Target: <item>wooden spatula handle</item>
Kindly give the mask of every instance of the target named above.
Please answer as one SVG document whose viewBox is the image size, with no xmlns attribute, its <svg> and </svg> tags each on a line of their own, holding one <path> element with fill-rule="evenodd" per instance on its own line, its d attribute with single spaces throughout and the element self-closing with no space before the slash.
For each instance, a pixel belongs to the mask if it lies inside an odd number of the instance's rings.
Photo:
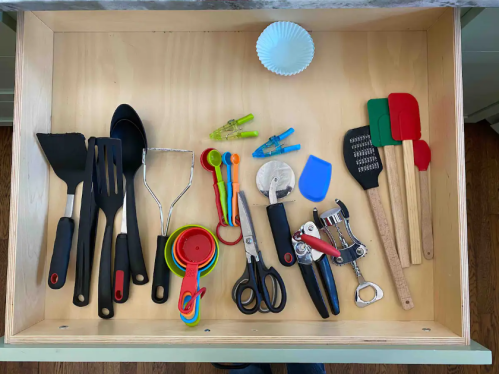
<svg viewBox="0 0 499 374">
<path fill-rule="evenodd" d="M 367 190 L 371 206 L 381 238 L 392 276 L 402 308 L 406 310 L 412 309 L 414 306 L 408 285 L 398 256 L 396 250 L 394 241 L 381 201 L 378 188 L 373 188 Z"/>
<path fill-rule="evenodd" d="M 409 231 L 411 254 L 411 260 L 412 264 L 421 264 L 422 260 L 421 253 L 421 233 L 419 221 L 419 214 L 417 200 L 417 196 L 415 174 L 414 156 L 412 140 L 404 140 L 402 144 L 403 146 L 404 162 L 405 180 L 407 204 L 408 213 Z"/>
<path fill-rule="evenodd" d="M 409 238 L 406 228 L 406 224 L 407 220 L 404 214 L 399 180 L 399 176 L 396 159 L 395 146 L 391 145 L 384 147 L 385 157 L 385 161 L 388 179 L 391 207 L 395 231 L 395 237 L 399 256 L 402 268 L 406 268 L 410 266 Z"/>
<path fill-rule="evenodd" d="M 421 202 L 422 213 L 421 216 L 422 236 L 423 254 L 425 258 L 429 260 L 433 258 L 434 251 L 434 247 L 432 227 L 432 218 L 430 202 L 430 194 L 428 178 L 428 171 L 419 171 L 420 184 Z"/>
</svg>

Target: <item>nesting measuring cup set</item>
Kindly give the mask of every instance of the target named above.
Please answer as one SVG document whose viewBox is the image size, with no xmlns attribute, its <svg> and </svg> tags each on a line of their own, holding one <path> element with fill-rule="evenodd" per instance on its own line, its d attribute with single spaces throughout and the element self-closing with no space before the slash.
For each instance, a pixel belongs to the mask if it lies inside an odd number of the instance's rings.
<svg viewBox="0 0 499 374">
<path fill-rule="evenodd" d="M 178 307 L 182 321 L 189 326 L 194 326 L 198 324 L 200 319 L 200 302 L 206 291 L 205 287 L 200 288 L 200 278 L 206 276 L 213 270 L 217 263 L 219 255 L 219 245 L 216 237 L 207 229 L 201 226 L 195 225 L 190 225 L 177 229 L 169 238 L 165 247 L 165 258 L 168 266 L 172 272 L 183 279 L 178 302 Z"/>
<path fill-rule="evenodd" d="M 221 154 L 217 149 L 209 148 L 202 152 L 200 159 L 201 164 L 204 169 L 212 173 L 213 181 L 213 187 L 215 192 L 216 204 L 219 221 L 216 230 L 216 236 L 223 244 L 230 245 L 236 245 L 242 238 L 242 232 L 237 240 L 230 242 L 222 238 L 219 231 L 220 227 L 239 226 L 238 209 L 238 202 L 237 197 L 239 190 L 239 178 L 238 180 L 240 158 L 238 154 L 232 154 L 228 152 Z M 221 170 L 222 165 L 227 166 L 227 187 L 224 183 Z"/>
</svg>

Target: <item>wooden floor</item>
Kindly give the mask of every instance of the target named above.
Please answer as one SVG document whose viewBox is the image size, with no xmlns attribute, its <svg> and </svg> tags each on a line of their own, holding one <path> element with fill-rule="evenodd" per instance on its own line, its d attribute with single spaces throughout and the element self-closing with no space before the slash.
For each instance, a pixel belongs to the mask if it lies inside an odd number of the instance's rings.
<svg viewBox="0 0 499 374">
<path fill-rule="evenodd" d="M 499 135 L 485 124 L 465 125 L 467 192 L 470 290 L 472 339 L 492 350 L 494 364 L 499 353 L 499 336 L 497 332 L 499 324 L 499 245 Z M 209 364 L 183 363 L 24 363 L 1 362 L 0 367 L 0 374 L 53 374 L 78 374 L 82 373 L 103 374 L 158 374 L 197 373 L 201 374 L 222 373 Z M 8 232 L 11 154 L 12 128 L 0 127 L 0 335 L 4 330 L 5 296 Z M 471 366 L 462 367 L 452 366 L 406 365 L 327 365 L 327 373 L 349 374 L 366 373 L 372 374 L 381 373 L 393 374 L 404 373 L 412 374 L 435 373 L 499 373 L 499 365 L 483 367 Z M 274 374 L 286 374 L 285 365 L 272 365 Z"/>
</svg>

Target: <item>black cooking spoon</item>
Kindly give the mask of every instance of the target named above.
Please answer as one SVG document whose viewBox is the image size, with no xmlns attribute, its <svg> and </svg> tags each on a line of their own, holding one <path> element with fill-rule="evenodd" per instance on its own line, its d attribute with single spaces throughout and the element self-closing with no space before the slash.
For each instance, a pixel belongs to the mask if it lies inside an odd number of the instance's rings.
<svg viewBox="0 0 499 374">
<path fill-rule="evenodd" d="M 148 277 L 141 246 L 136 211 L 134 185 L 134 178 L 137 171 L 142 166 L 142 153 L 144 148 L 147 148 L 147 140 L 145 130 L 141 121 L 138 115 L 132 107 L 126 104 L 121 104 L 116 110 L 112 118 L 110 134 L 112 138 L 117 138 L 122 140 L 122 147 L 123 171 L 126 181 L 126 214 L 128 253 L 133 284 L 142 285 L 148 283 Z"/>
</svg>

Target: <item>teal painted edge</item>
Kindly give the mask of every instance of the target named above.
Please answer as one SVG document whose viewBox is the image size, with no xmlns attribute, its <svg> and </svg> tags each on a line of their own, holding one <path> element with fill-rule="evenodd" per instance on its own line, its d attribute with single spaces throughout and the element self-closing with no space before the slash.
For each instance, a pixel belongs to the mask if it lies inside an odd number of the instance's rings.
<svg viewBox="0 0 499 374">
<path fill-rule="evenodd" d="M 5 344 L 2 337 L 0 343 L 0 361 L 69 362 L 231 362 L 236 363 L 259 362 L 284 363 L 300 362 L 381 364 L 441 364 L 464 365 L 490 365 L 492 361 L 492 352 L 472 340 L 471 346 L 383 346 L 361 345 L 344 346 L 332 345 L 244 345 L 235 347 L 231 345 L 212 345 L 208 346 L 192 345 L 119 345 L 115 344 L 67 345 L 46 344 L 42 345 L 12 344 Z"/>
</svg>

